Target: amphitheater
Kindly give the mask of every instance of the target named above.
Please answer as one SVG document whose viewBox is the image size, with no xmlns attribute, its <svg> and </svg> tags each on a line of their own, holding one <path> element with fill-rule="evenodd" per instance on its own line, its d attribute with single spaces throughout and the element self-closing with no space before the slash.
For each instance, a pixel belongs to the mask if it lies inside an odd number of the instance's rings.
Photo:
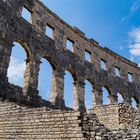
<svg viewBox="0 0 140 140">
<path fill-rule="evenodd" d="M 43 3 L 38 0 L 1 0 L 0 3 L 0 140 L 44 140 L 124 140 L 140 140 L 140 116 L 139 111 L 140 93 L 140 69 L 138 65 L 117 54 L 106 48 L 101 47 L 96 40 L 87 38 L 84 33 L 75 27 L 72 27 L 61 19 L 54 13 L 47 8 Z M 10 83 L 7 76 L 7 70 L 9 66 L 11 53 L 13 46 L 13 42 L 18 42 L 25 50 L 27 55 L 26 64 L 26 68 L 24 76 L 24 86 L 22 87 L 17 86 Z M 51 65 L 53 69 L 51 94 L 48 101 L 41 98 L 37 89 L 38 85 L 38 77 L 42 58 L 46 59 Z M 64 80 L 65 70 L 69 71 L 72 75 L 74 80 L 74 103 L 72 109 L 65 106 L 64 93 Z M 85 80 L 88 80 L 92 84 L 93 104 L 93 108 L 89 110 L 85 108 Z M 110 105 L 103 105 L 102 94 L 102 87 L 105 87 L 109 93 Z M 31 20 L 29 21 L 25 20 L 22 16 L 23 7 L 31 13 Z M 121 93 L 124 99 L 124 103 L 118 103 L 118 98 L 117 93 Z M 50 37 L 45 34 L 47 26 L 53 33 L 53 37 Z M 132 97 L 137 102 L 137 109 L 132 107 Z M 71 51 L 67 49 L 67 42 L 71 43 L 73 47 Z M 90 61 L 85 60 L 85 53 L 88 53 L 91 57 Z M 115 69 L 120 70 L 120 76 L 116 76 Z M 101 61 L 105 65 L 105 69 L 100 66 Z"/>
</svg>

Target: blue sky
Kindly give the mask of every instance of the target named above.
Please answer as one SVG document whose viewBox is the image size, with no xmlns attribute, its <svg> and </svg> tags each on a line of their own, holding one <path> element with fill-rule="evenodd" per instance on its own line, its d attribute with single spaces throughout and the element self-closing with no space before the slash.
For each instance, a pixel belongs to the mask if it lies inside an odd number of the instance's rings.
<svg viewBox="0 0 140 140">
<path fill-rule="evenodd" d="M 84 32 L 85 32 L 87 37 L 92 38 L 93 38 L 98 41 L 101 45 L 103 47 L 107 46 L 109 48 L 119 54 L 138 63 L 140 63 L 139 57 L 135 57 L 135 54 L 131 55 L 129 46 L 135 44 L 134 39 L 133 37 L 128 34 L 137 28 L 140 30 L 140 0 L 85 0 L 52 0 L 42 0 L 43 3 L 68 23 L 72 26 L 76 26 L 77 27 Z"/>
<path fill-rule="evenodd" d="M 53 11 L 65 21 L 71 25 L 71 26 L 75 26 L 85 33 L 88 38 L 92 38 L 99 42 L 102 47 L 107 47 L 119 54 L 139 64 L 140 64 L 140 0 L 56 0 L 41 0 L 47 7 Z M 40 93 L 42 97 L 47 99 L 50 94 L 50 90 L 51 86 L 50 84 L 51 76 L 51 68 L 47 61 L 41 60 L 44 62 L 41 66 L 40 76 L 39 81 L 39 87 Z M 22 64 L 23 69 L 24 69 L 24 63 L 20 63 L 22 59 L 22 62 L 24 56 L 26 60 L 26 56 L 21 54 L 20 56 L 16 54 L 20 53 L 19 46 L 17 49 L 13 50 L 12 61 L 13 62 L 12 67 L 16 64 L 17 70 L 19 73 L 19 78 L 18 75 L 15 84 L 22 85 L 21 78 L 21 73 L 23 73 L 23 70 L 17 68 L 17 64 Z M 65 91 L 70 91 L 65 93 L 66 102 L 68 106 L 72 106 L 72 92 L 73 88 L 72 84 L 73 80 L 70 74 L 66 74 L 65 79 Z M 90 83 L 86 82 L 86 94 L 87 99 L 86 104 L 91 103 L 92 102 L 91 89 L 92 89 Z M 15 77 L 10 72 L 11 68 L 9 72 L 10 77 Z M 46 78 L 43 75 L 46 71 Z M 16 80 L 15 79 L 10 81 L 12 82 Z M 28 18 L 27 14 L 24 15 Z M 66 86 L 70 84 L 72 86 Z"/>
</svg>

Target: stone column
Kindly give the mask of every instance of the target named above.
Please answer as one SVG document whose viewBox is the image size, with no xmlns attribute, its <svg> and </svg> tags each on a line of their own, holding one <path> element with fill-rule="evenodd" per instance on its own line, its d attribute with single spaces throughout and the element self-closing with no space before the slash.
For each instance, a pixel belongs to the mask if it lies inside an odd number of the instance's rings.
<svg viewBox="0 0 140 140">
<path fill-rule="evenodd" d="M 140 111 L 140 103 L 137 104 L 138 111 Z"/>
<path fill-rule="evenodd" d="M 124 104 L 130 106 L 131 106 L 132 100 L 131 102 L 131 98 L 127 97 L 126 99 L 125 97 Z"/>
<path fill-rule="evenodd" d="M 117 95 L 113 94 L 114 95 L 109 95 L 110 103 L 111 104 L 117 104 L 118 103 L 118 99 Z"/>
<path fill-rule="evenodd" d="M 50 101 L 59 108 L 64 108 L 64 71 L 62 70 L 56 70 L 58 69 L 54 70 L 53 69 L 51 84 L 52 82 L 51 93 L 49 100 Z"/>
<path fill-rule="evenodd" d="M 96 89 L 94 88 L 92 92 L 93 92 L 93 107 L 95 107 L 97 105 L 102 105 L 102 90 Z"/>
<path fill-rule="evenodd" d="M 33 97 L 38 97 L 38 89 L 37 91 L 38 85 L 38 78 L 40 67 L 40 63 L 41 63 L 40 59 L 41 59 L 40 57 L 36 55 L 32 55 L 29 59 L 26 60 L 26 68 L 24 76 L 24 80 L 23 93 L 28 96 Z"/>
<path fill-rule="evenodd" d="M 74 102 L 73 106 L 74 110 L 81 111 L 85 111 L 86 110 L 85 105 L 85 97 L 84 99 L 85 95 L 85 88 L 84 87 L 85 83 L 82 81 L 75 81 L 74 84 Z"/>
<path fill-rule="evenodd" d="M 0 38 L 0 78 L 3 82 L 7 82 L 8 80 L 7 75 L 7 71 L 9 66 L 11 53 L 12 49 L 13 43 L 12 41 L 9 41 L 9 39 L 4 39 Z"/>
</svg>

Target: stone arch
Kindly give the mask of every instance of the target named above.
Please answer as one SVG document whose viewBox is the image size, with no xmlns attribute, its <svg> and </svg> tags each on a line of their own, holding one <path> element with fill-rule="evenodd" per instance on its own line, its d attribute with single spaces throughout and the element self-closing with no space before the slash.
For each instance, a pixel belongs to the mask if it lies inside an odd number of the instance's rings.
<svg viewBox="0 0 140 140">
<path fill-rule="evenodd" d="M 132 93 L 128 88 L 128 87 L 123 86 L 122 88 L 120 85 L 120 89 L 118 86 L 117 91 L 116 93 L 120 93 L 123 98 L 123 102 L 121 102 L 127 105 L 131 105 L 131 95 L 132 97 L 131 93 Z M 118 103 L 119 103 L 118 99 L 118 95 L 117 98 Z"/>
<path fill-rule="evenodd" d="M 112 94 L 112 92 L 110 86 L 108 84 L 104 84 L 102 87 L 102 103 L 103 105 L 107 105 L 111 103 L 111 98 L 110 98 Z"/>
<path fill-rule="evenodd" d="M 75 82 L 76 80 L 77 82 L 77 74 L 75 70 L 71 67 L 67 67 L 66 70 L 66 71 L 70 72 Z"/>
<path fill-rule="evenodd" d="M 117 92 L 117 99 L 118 103 L 124 103 L 125 102 L 125 98 L 123 93 L 121 92 Z"/>
<path fill-rule="evenodd" d="M 84 97 L 85 95 L 84 99 L 85 101 L 85 106 L 88 110 L 89 109 L 93 108 L 93 104 L 95 103 L 93 103 L 95 100 L 94 90 L 95 86 L 94 81 L 89 79 L 85 79 L 85 92 Z"/>
<path fill-rule="evenodd" d="M 19 86 L 24 87 L 25 81 L 24 77 L 26 70 L 27 62 L 30 60 L 31 52 L 29 45 L 27 45 L 27 43 L 23 41 L 14 41 L 13 43 L 13 47 L 11 51 L 10 61 L 8 69 L 8 76 L 9 78 L 8 78 L 11 83 L 15 84 Z M 13 73 L 11 76 L 12 78 L 12 75 L 14 76 L 13 74 L 15 73 L 16 74 L 15 77 L 17 77 L 17 81 L 20 79 L 22 82 L 14 82 L 14 78 L 13 81 L 13 82 L 10 80 L 10 73 Z M 16 50 L 19 49 L 18 52 L 14 52 L 14 45 L 16 48 Z M 21 58 L 22 54 L 24 58 L 23 58 Z M 24 53 L 25 53 L 25 57 L 24 57 Z M 26 61 L 26 63 L 23 62 Z M 23 59 L 25 60 L 20 60 Z M 14 59 L 13 57 L 14 55 Z M 20 47 L 22 48 L 19 48 Z M 14 68 L 15 67 L 17 68 Z"/>
<path fill-rule="evenodd" d="M 94 80 L 90 78 L 86 78 L 85 80 L 87 80 L 91 85 L 93 90 L 94 88 L 95 90 L 96 84 L 95 86 L 95 81 Z"/>
<path fill-rule="evenodd" d="M 136 109 L 139 107 L 139 100 L 134 96 L 132 96 L 131 99 L 131 106 Z"/>
<path fill-rule="evenodd" d="M 27 56 L 26 62 L 28 62 L 29 61 L 32 54 L 32 51 L 30 46 L 26 41 L 22 40 L 16 40 L 13 42 L 16 42 L 20 44 L 22 46 L 26 53 L 26 58 Z"/>
<path fill-rule="evenodd" d="M 57 63 L 56 63 L 54 58 L 50 55 L 52 54 L 46 53 L 45 54 L 41 54 L 41 62 L 39 70 L 39 81 L 38 86 L 39 92 L 43 92 L 39 94 L 42 95 L 40 96 L 46 100 L 50 99 L 48 100 L 50 100 L 51 96 L 51 94 L 56 90 L 57 86 L 56 82 L 57 78 Z M 42 90 L 43 88 L 43 86 L 47 88 L 46 89 L 47 91 Z M 42 80 L 45 81 L 46 81 L 46 87 L 44 84 L 45 84 L 44 81 L 41 85 Z M 47 73 L 47 75 L 45 78 L 45 74 Z"/>
<path fill-rule="evenodd" d="M 105 87 L 108 91 L 110 96 L 112 93 L 112 91 L 110 86 L 108 85 L 110 84 L 106 84 L 102 86 Z"/>
<path fill-rule="evenodd" d="M 74 77 L 75 75 L 68 69 L 69 70 L 65 70 L 64 83 L 64 98 L 65 106 L 67 107 L 74 108 L 74 89 L 76 85 L 75 86 L 76 81 L 75 83 L 76 77 Z"/>
<path fill-rule="evenodd" d="M 39 70 L 38 84 L 38 88 L 39 94 L 42 98 L 43 99 L 48 100 L 50 96 L 53 83 L 52 85 L 52 82 L 53 78 L 54 78 L 53 76 L 54 66 L 51 65 L 50 61 L 46 60 L 48 59 L 42 58 L 41 57 L 41 62 Z"/>
<path fill-rule="evenodd" d="M 57 62 L 56 64 L 55 59 L 52 58 L 51 55 L 47 54 L 44 55 L 46 56 L 41 57 L 47 60 L 50 64 L 53 70 L 55 71 L 57 68 Z"/>
<path fill-rule="evenodd" d="M 80 75 L 82 74 L 78 73 L 79 72 L 75 70 L 75 67 L 72 67 L 70 64 L 69 66 L 65 66 L 65 70 L 69 72 L 72 76 L 73 82 L 73 109 L 76 110 L 81 110 L 81 108 L 85 109 L 84 96 L 84 77 L 83 80 L 81 76 Z M 65 85 L 64 83 L 64 87 L 65 89 Z M 64 94 L 65 96 L 65 91 Z"/>
</svg>

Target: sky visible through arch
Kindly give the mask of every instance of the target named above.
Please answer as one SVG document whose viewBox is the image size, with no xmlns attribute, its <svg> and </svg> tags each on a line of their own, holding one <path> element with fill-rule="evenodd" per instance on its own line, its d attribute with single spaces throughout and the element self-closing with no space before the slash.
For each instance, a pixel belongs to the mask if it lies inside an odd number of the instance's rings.
<svg viewBox="0 0 140 140">
<path fill-rule="evenodd" d="M 56 0 L 42 0 L 42 2 L 64 20 L 72 26 L 76 26 L 77 27 L 84 32 L 88 38 L 93 38 L 98 41 L 101 45 L 103 47 L 107 47 L 117 53 L 139 64 L 140 64 L 140 0 Z M 19 76 L 22 72 L 21 68 L 23 69 L 25 64 L 21 64 L 21 58 L 19 57 L 19 58 L 15 56 L 13 59 L 13 66 L 16 65 L 16 69 L 18 69 L 19 64 L 19 63 L 23 66 L 19 68 L 20 69 L 14 72 L 18 74 Z M 45 86 L 45 90 L 42 94 L 46 97 L 44 94 L 48 93 L 50 91 L 50 87 L 49 80 L 45 81 L 45 79 L 42 79 L 42 84 L 43 82 L 42 90 Z M 18 78 L 20 78 L 15 80 L 21 84 L 21 77 L 11 75 L 12 71 L 12 69 L 9 73 L 9 76 L 11 76 L 11 79 Z M 46 75 L 46 79 L 52 77 L 47 75 L 50 75 L 51 72 L 50 72 L 46 70 Z M 17 52 L 19 52 L 17 49 L 16 51 L 19 55 L 17 56 L 21 56 L 24 55 Z M 90 93 L 91 93 L 91 89 L 89 85 L 88 87 L 89 91 L 86 91 Z M 46 64 L 46 66 L 41 66 L 45 69 L 47 69 L 46 67 L 50 64 Z M 73 89 L 67 89 L 70 93 L 71 94 Z M 70 79 L 69 75 L 66 79 Z M 69 84 L 72 82 L 68 80 Z M 21 72 L 20 74 L 19 75 L 19 70 Z M 46 92 L 46 90 L 47 86 L 48 88 Z M 17 60 L 17 58 L 20 59 L 20 60 Z"/>
</svg>

